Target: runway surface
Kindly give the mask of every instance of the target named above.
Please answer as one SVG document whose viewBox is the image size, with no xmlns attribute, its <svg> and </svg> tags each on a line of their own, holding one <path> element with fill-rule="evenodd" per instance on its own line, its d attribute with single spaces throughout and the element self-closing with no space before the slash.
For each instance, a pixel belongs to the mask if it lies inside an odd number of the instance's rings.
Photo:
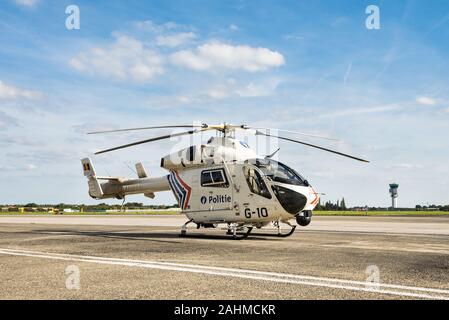
<svg viewBox="0 0 449 320">
<path fill-rule="evenodd" d="M 182 216 L 49 216 L 0 216 L 0 299 L 212 299 L 449 299 L 449 217 L 314 217 L 310 226 L 298 229 L 290 238 L 257 237 L 236 241 L 225 238 L 223 229 L 188 230 L 203 237 L 197 238 L 179 238 L 179 227 L 187 220 Z"/>
</svg>

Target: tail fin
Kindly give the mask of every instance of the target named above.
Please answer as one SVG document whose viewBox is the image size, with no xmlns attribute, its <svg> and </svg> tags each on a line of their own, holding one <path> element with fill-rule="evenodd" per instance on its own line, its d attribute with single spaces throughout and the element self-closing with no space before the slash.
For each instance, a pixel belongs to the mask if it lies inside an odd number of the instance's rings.
<svg viewBox="0 0 449 320">
<path fill-rule="evenodd" d="M 100 184 L 97 179 L 95 171 L 90 159 L 89 158 L 85 158 L 81 160 L 83 169 L 84 177 L 85 175 L 88 179 L 89 195 L 93 198 L 100 199 L 103 195 L 103 191 Z"/>
<path fill-rule="evenodd" d="M 83 168 L 84 175 L 87 177 L 94 177 L 96 174 L 93 166 L 91 162 L 90 158 L 85 158 L 81 160 Z"/>
</svg>

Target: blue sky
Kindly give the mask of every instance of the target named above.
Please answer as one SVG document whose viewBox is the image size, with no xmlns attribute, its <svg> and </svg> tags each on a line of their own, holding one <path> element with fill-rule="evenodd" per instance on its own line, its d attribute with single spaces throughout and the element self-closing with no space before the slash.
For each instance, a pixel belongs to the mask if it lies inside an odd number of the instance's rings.
<svg viewBox="0 0 449 320">
<path fill-rule="evenodd" d="M 399 206 L 433 203 L 449 203 L 449 152 L 448 143 L 449 121 L 449 1 L 124 1 L 81 1 L 5 0 L 0 5 L 0 168 L 0 203 L 57 202 L 91 203 L 79 161 L 82 157 L 91 156 L 100 174 L 131 176 L 135 174 L 127 167 L 141 160 L 152 176 L 166 174 L 158 165 L 160 157 L 189 144 L 188 140 L 155 143 L 100 156 L 92 156 L 98 149 L 159 134 L 162 131 L 96 136 L 84 135 L 88 130 L 198 121 L 242 123 L 314 133 L 340 138 L 341 142 L 306 140 L 367 158 L 372 163 L 362 164 L 316 150 L 280 142 L 280 160 L 301 172 L 324 196 L 324 201 L 345 197 L 348 205 L 389 206 L 388 183 L 399 182 Z M 65 25 L 67 5 L 76 4 L 80 10 L 80 30 L 68 30 Z M 380 30 L 368 30 L 365 26 L 367 5 L 377 5 L 380 10 Z M 168 191 L 151 200 L 136 195 L 127 200 L 149 203 L 174 203 L 173 196 Z"/>
</svg>

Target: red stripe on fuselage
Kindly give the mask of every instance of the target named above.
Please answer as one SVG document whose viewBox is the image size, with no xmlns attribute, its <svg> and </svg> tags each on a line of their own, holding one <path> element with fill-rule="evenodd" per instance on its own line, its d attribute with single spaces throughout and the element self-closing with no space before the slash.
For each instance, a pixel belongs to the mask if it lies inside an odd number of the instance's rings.
<svg viewBox="0 0 449 320">
<path fill-rule="evenodd" d="M 190 197 L 191 192 L 191 188 L 181 179 L 177 171 L 174 171 L 178 180 L 187 191 L 187 194 L 183 209 L 186 209 L 188 205 Z"/>
<path fill-rule="evenodd" d="M 313 187 L 311 187 L 312 190 L 315 196 L 314 200 L 312 201 L 311 202 L 312 205 L 317 204 L 319 200 L 319 196 L 317 192 L 315 191 Z"/>
</svg>

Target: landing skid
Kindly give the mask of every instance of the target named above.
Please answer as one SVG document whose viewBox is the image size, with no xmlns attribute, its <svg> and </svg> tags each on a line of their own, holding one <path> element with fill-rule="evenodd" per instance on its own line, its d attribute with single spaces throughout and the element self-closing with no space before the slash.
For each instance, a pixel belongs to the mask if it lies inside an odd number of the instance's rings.
<svg viewBox="0 0 449 320">
<path fill-rule="evenodd" d="M 226 234 L 231 236 L 232 239 L 237 240 L 241 240 L 247 238 L 250 234 L 253 229 L 253 227 L 247 227 L 247 231 L 245 232 L 232 232 L 231 228 L 230 230 L 229 228 Z"/>
<path fill-rule="evenodd" d="M 206 238 L 228 238 L 236 240 L 240 240 L 245 239 L 251 234 L 252 236 L 269 237 L 276 237 L 285 238 L 290 236 L 294 233 L 297 226 L 291 224 L 287 222 L 286 224 L 290 226 L 291 229 L 287 232 L 282 232 L 281 226 L 281 222 L 279 221 L 274 222 L 274 225 L 276 228 L 277 233 L 251 233 L 254 227 L 250 226 L 240 226 L 234 223 L 228 224 L 227 232 L 226 233 L 227 237 L 222 237 L 214 235 L 196 234 L 187 234 L 187 225 L 193 222 L 193 220 L 188 220 L 181 228 L 180 238 L 181 237 Z M 247 231 L 243 232 L 244 228 Z"/>
<path fill-rule="evenodd" d="M 229 238 L 235 240 L 239 240 L 246 239 L 252 231 L 253 227 L 246 227 L 246 232 L 241 232 L 242 228 L 239 230 L 240 228 L 235 224 L 230 224 L 227 233 L 225 234 L 231 237 L 226 237 L 224 238 Z M 187 234 L 187 225 L 193 222 L 193 219 L 191 219 L 182 226 L 181 229 L 180 237 L 204 238 L 215 238 L 217 237 L 213 235 L 195 234 Z"/>
<path fill-rule="evenodd" d="M 291 230 L 289 232 L 285 233 L 282 233 L 279 229 L 277 233 L 253 233 L 252 236 L 256 236 L 271 237 L 283 237 L 283 238 L 291 236 L 294 232 L 297 226 L 291 226 Z"/>
</svg>

